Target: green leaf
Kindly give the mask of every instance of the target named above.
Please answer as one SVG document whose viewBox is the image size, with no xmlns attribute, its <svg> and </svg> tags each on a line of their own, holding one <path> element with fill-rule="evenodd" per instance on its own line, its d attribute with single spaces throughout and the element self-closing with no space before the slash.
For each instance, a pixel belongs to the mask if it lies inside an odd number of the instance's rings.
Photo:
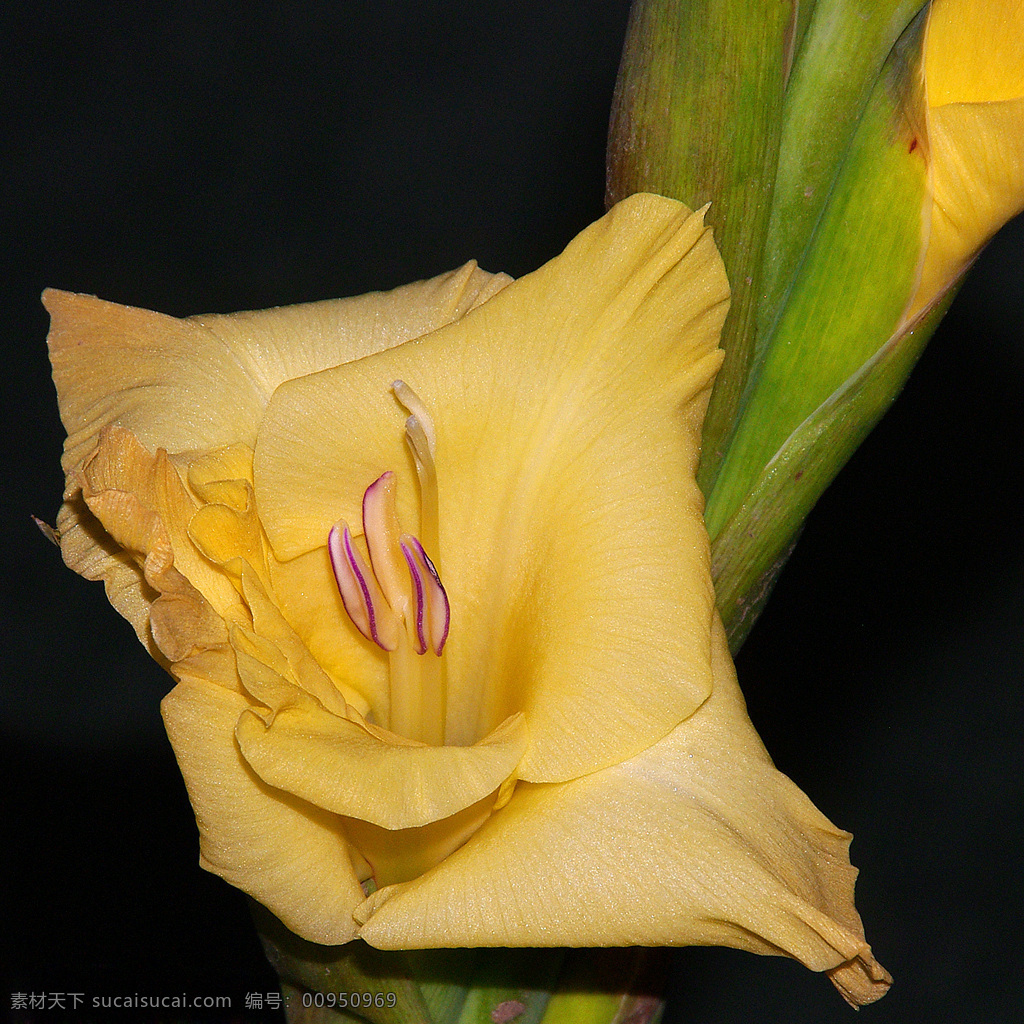
<svg viewBox="0 0 1024 1024">
<path fill-rule="evenodd" d="M 757 322 L 758 348 L 763 349 L 834 187 L 849 148 L 891 49 L 924 4 L 921 0 L 875 0 L 867 17 L 863 5 L 845 0 L 817 0 L 786 89 L 781 140 L 762 279 L 763 296 L 759 302 Z"/>
<path fill-rule="evenodd" d="M 900 329 L 902 315 L 913 292 L 926 235 L 927 169 L 915 127 L 906 116 L 906 91 L 913 80 L 917 51 L 917 33 L 893 54 L 875 87 L 777 320 L 767 333 L 743 399 L 743 408 L 707 504 L 706 522 L 713 541 L 750 494 L 755 481 L 793 431 Z"/>
<path fill-rule="evenodd" d="M 719 608 L 729 636 L 731 651 L 738 651 L 771 592 L 773 586 L 796 541 L 803 521 L 827 486 L 893 402 L 955 294 L 955 289 L 917 327 L 891 339 L 809 416 L 788 438 L 754 482 L 744 503 L 712 544 L 712 568 Z"/>
</svg>

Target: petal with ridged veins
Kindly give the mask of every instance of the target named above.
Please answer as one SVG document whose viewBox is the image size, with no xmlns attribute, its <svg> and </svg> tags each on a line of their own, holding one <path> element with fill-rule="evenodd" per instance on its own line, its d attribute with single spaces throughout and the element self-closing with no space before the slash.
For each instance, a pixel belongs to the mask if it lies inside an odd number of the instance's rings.
<svg viewBox="0 0 1024 1024">
<path fill-rule="evenodd" d="M 883 996 L 891 979 L 872 957 L 853 903 L 854 870 L 847 857 L 850 835 L 835 828 L 791 781 L 775 769 L 748 720 L 720 623 L 715 625 L 714 693 L 695 715 L 658 744 L 628 762 L 563 785 L 519 785 L 509 805 L 492 816 L 466 845 L 417 879 L 376 891 L 356 912 L 363 940 L 381 948 L 478 946 L 727 945 L 760 953 L 788 953 L 813 969 L 828 971 L 844 996 L 857 1005 Z"/>
<path fill-rule="evenodd" d="M 509 277 L 484 273 L 472 262 L 450 273 L 385 292 L 250 312 L 201 315 L 182 319 L 101 300 L 92 296 L 47 289 L 42 299 L 53 320 L 48 340 L 62 419 L 68 432 L 63 464 L 66 471 L 90 452 L 102 427 L 115 422 L 132 431 L 151 451 L 160 446 L 173 453 L 240 443 L 253 445 L 262 411 L 275 388 L 284 381 L 392 347 L 457 319 L 506 285 Z"/>
<path fill-rule="evenodd" d="M 276 558 L 286 561 L 323 546 L 335 521 L 359 522 L 362 492 L 388 468 L 396 471 L 398 518 L 410 533 L 419 534 L 416 475 L 402 435 L 405 413 L 390 389 L 396 379 L 409 384 L 434 420 L 440 511 L 440 551 L 431 553 L 450 599 L 451 627 L 447 642 L 448 742 L 471 745 L 516 711 L 526 713 L 531 739 L 519 776 L 530 781 L 564 781 L 627 759 L 661 738 L 702 703 L 710 691 L 710 630 L 714 603 L 700 493 L 694 480 L 703 412 L 720 356 L 717 343 L 729 296 L 725 273 L 702 215 L 658 196 L 633 196 L 578 236 L 559 258 L 510 286 L 459 321 L 412 343 L 285 384 L 274 393 L 257 440 L 254 470 L 256 496 Z"/>
</svg>

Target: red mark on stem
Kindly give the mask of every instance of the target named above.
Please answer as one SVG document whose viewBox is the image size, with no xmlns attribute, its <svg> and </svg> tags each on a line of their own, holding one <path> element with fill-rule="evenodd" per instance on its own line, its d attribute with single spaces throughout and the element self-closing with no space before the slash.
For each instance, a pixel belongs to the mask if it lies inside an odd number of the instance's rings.
<svg viewBox="0 0 1024 1024">
<path fill-rule="evenodd" d="M 525 1004 L 517 1000 L 508 1000 L 498 1004 L 491 1012 L 490 1016 L 494 1024 L 505 1024 L 522 1014 L 525 1009 Z"/>
</svg>

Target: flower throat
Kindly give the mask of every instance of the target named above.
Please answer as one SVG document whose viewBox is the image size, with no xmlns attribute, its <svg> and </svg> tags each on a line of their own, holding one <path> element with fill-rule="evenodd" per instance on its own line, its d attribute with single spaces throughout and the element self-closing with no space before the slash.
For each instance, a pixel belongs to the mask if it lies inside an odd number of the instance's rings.
<svg viewBox="0 0 1024 1024">
<path fill-rule="evenodd" d="M 434 460 L 436 439 L 432 422 L 418 395 L 402 381 L 393 382 L 392 391 L 409 414 L 404 429 L 416 465 L 419 484 L 421 539 L 401 531 L 396 508 L 396 476 L 387 470 L 365 490 L 362 505 L 362 523 L 368 563 L 357 546 L 347 523 L 340 519 L 329 532 L 328 548 L 335 578 L 348 616 L 363 635 L 389 653 L 389 702 L 381 723 L 398 735 L 430 745 L 444 745 L 445 733 L 446 689 L 442 653 L 449 631 L 450 609 L 446 593 L 427 551 L 439 551 L 438 485 Z"/>
</svg>

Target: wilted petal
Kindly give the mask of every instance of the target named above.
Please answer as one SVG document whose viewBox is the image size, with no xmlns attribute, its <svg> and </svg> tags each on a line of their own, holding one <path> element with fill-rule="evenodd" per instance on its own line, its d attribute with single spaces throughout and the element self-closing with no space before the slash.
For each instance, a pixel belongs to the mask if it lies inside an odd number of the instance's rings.
<svg viewBox="0 0 1024 1024">
<path fill-rule="evenodd" d="M 132 434 L 116 426 L 102 431 L 98 445 L 77 474 L 82 492 L 64 505 L 70 514 L 59 521 L 67 536 L 60 539 L 65 560 L 75 569 L 78 564 L 122 590 L 124 601 L 117 606 L 132 618 L 134 628 L 160 659 L 172 663 L 185 657 L 195 648 L 202 648 L 227 639 L 222 617 L 238 600 L 230 584 L 204 563 L 183 529 L 195 507 L 164 451 L 154 456 L 140 446 Z M 133 563 L 137 568 L 134 577 L 125 570 Z M 91 535 L 98 540 L 94 548 L 85 539 Z"/>
<path fill-rule="evenodd" d="M 87 506 L 80 494 L 63 504 L 57 516 L 56 529 L 64 562 L 87 580 L 103 581 L 107 600 L 132 626 L 139 640 L 155 659 L 163 659 L 149 631 L 149 618 L 152 596 L 146 585 L 141 567 L 130 555 L 119 548 Z"/>
<path fill-rule="evenodd" d="M 175 567 L 211 604 L 217 613 L 223 615 L 238 602 L 238 596 L 227 579 L 207 562 L 188 535 L 188 525 L 198 508 L 164 450 L 158 449 L 155 455 L 146 450 L 132 433 L 117 425 L 102 430 L 97 447 L 84 463 L 79 475 L 84 499 L 107 531 L 124 550 L 145 556 L 152 555 L 154 541 L 149 538 L 148 516 L 166 532 L 167 557 Z M 138 512 L 129 514 L 129 506 Z"/>
<path fill-rule="evenodd" d="M 519 785 L 509 805 L 491 817 L 467 844 L 421 878 L 377 891 L 357 911 L 363 940 L 381 948 L 472 946 L 561 946 L 722 944 L 761 953 L 788 953 L 815 970 L 829 971 L 846 997 L 859 1004 L 883 995 L 890 978 L 872 957 L 852 902 L 855 871 L 847 860 L 848 834 L 835 828 L 771 762 L 747 718 L 721 626 L 715 626 L 714 693 L 699 711 L 654 747 L 620 765 L 562 785 Z"/>
</svg>

